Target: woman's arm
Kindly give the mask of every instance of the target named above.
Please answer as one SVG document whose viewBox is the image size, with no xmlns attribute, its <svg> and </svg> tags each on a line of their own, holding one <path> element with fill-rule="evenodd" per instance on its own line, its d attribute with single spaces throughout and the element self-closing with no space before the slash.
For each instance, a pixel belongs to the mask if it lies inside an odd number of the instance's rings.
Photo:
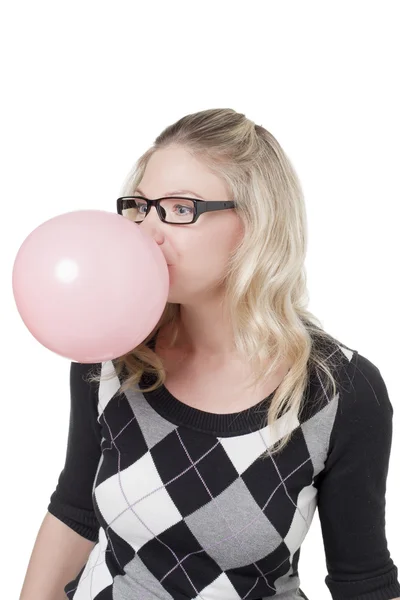
<svg viewBox="0 0 400 600">
<path fill-rule="evenodd" d="M 318 490 L 318 508 L 325 551 L 328 574 L 325 580 L 333 599 L 358 597 L 371 599 L 398 598 L 400 590 L 398 569 L 390 555 L 387 543 L 385 527 L 386 483 L 391 452 L 393 407 L 390 401 L 386 386 L 378 367 L 357 352 L 346 369 L 337 399 L 338 405 L 327 457 L 323 471 L 315 477 L 315 485 Z"/>
<path fill-rule="evenodd" d="M 87 561 L 88 557 L 96 542 L 86 539 L 48 512 L 45 516 L 38 533 L 29 562 L 19 600 L 65 600 L 66 596 L 64 589 L 65 585 L 76 577 Z"/>
<path fill-rule="evenodd" d="M 97 420 L 98 384 L 88 382 L 87 377 L 93 369 L 101 368 L 101 364 L 84 364 L 71 362 L 70 371 L 70 387 L 71 403 L 69 429 L 65 463 L 59 477 L 57 485 L 51 496 L 48 509 L 38 533 L 31 556 L 19 600 L 64 600 L 66 596 L 64 589 L 66 584 L 76 578 L 86 562 L 92 549 L 98 540 L 99 526 L 93 507 L 92 490 L 94 481 L 101 455 L 101 430 Z"/>
</svg>

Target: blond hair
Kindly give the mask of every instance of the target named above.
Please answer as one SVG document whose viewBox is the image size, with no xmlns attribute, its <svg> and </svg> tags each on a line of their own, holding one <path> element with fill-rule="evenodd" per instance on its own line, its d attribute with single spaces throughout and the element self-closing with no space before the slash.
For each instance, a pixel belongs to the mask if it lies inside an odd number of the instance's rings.
<svg viewBox="0 0 400 600">
<path fill-rule="evenodd" d="M 149 159 L 159 149 L 178 145 L 202 160 L 211 171 L 225 180 L 236 204 L 236 210 L 244 225 L 244 237 L 230 257 L 223 281 L 226 290 L 224 299 L 230 315 L 236 349 L 253 368 L 254 377 L 249 385 L 266 382 L 280 363 L 289 359 L 291 367 L 273 395 L 265 421 L 272 428 L 282 414 L 290 413 L 298 417 L 313 372 L 317 373 L 323 395 L 328 398 L 336 395 L 337 383 L 334 373 L 343 360 L 344 353 L 340 351 L 341 344 L 325 331 L 315 316 L 307 310 L 308 297 L 304 264 L 307 244 L 307 228 L 305 202 L 297 174 L 287 156 L 273 135 L 264 128 L 232 109 L 210 109 L 185 116 L 163 130 L 154 143 L 138 160 L 123 185 L 122 195 L 131 195 L 141 181 Z M 142 343 L 126 354 L 113 360 L 115 371 L 110 375 L 92 375 L 91 380 L 97 382 L 127 373 L 118 393 L 122 394 L 128 389 L 135 389 L 143 374 L 156 374 L 156 382 L 141 391 L 152 391 L 164 383 L 166 374 L 161 358 L 146 344 L 160 328 L 168 324 L 172 333 L 171 348 L 177 339 L 180 304 L 167 303 L 160 320 Z M 267 454 L 283 451 L 291 436 L 291 432 L 283 434 Z"/>
</svg>

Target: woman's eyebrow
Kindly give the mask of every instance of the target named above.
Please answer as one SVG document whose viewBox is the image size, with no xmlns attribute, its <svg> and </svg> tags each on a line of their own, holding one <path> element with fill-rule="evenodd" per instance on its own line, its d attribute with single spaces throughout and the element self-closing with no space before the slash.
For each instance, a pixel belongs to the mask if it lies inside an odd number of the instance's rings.
<svg viewBox="0 0 400 600">
<path fill-rule="evenodd" d="M 165 196 L 172 196 L 186 194 L 190 194 L 197 197 L 201 199 L 205 199 L 202 196 L 192 191 L 188 190 L 176 190 L 165 194 Z M 137 192 L 141 195 L 145 197 L 147 197 L 144 193 L 140 188 L 137 188 L 136 191 Z"/>
</svg>

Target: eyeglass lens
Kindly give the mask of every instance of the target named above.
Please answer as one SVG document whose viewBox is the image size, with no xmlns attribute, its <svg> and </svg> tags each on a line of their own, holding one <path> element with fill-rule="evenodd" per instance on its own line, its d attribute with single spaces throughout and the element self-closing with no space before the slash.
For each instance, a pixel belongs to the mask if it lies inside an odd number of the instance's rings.
<svg viewBox="0 0 400 600">
<path fill-rule="evenodd" d="M 160 205 L 161 211 L 166 222 L 171 223 L 188 223 L 192 222 L 195 214 L 195 209 L 194 202 L 189 199 L 173 198 L 167 198 L 160 201 Z M 122 201 L 122 215 L 137 223 L 143 221 L 146 215 L 147 207 L 147 201 L 140 198 L 131 198 Z"/>
</svg>

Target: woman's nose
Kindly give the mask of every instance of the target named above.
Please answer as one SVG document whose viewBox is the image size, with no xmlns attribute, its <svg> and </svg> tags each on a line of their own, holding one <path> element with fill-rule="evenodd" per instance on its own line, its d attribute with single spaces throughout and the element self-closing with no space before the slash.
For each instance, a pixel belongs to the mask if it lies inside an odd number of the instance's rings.
<svg viewBox="0 0 400 600">
<path fill-rule="evenodd" d="M 162 230 L 162 223 L 157 213 L 155 206 L 152 206 L 142 222 L 140 223 L 140 227 L 146 231 L 159 245 L 163 243 L 164 239 L 164 235 L 161 230 Z"/>
</svg>

